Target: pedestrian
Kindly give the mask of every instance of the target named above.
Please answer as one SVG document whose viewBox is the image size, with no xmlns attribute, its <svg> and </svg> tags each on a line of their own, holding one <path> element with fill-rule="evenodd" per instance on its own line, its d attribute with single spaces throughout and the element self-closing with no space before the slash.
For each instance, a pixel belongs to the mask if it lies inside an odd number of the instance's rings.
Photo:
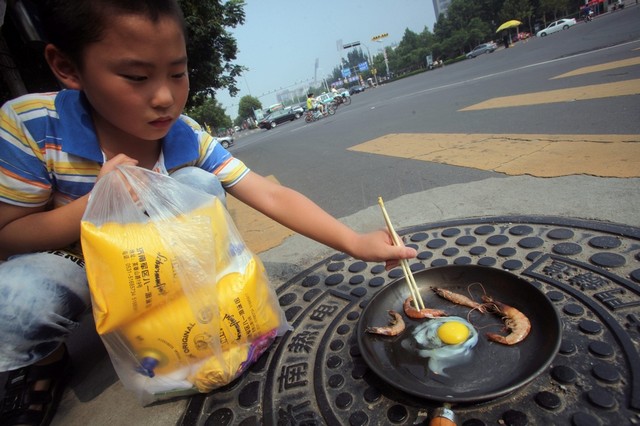
<svg viewBox="0 0 640 426">
<path fill-rule="evenodd" d="M 181 114 L 188 98 L 189 83 L 184 21 L 176 0 L 60 0 L 45 3 L 40 14 L 47 43 L 44 52 L 48 65 L 65 89 L 55 93 L 29 94 L 6 103 L 0 111 L 0 342 L 0 371 L 10 371 L 0 417 L 3 425 L 40 425 L 49 423 L 62 391 L 70 360 L 63 342 L 79 324 L 80 317 L 90 308 L 90 297 L 79 240 L 81 219 L 95 183 L 119 165 L 135 165 L 176 177 L 215 193 L 223 188 L 228 193 L 297 232 L 364 261 L 387 261 L 387 268 L 397 265 L 397 259 L 415 257 L 415 249 L 394 246 L 388 232 L 382 230 L 368 233 L 356 233 L 301 194 L 258 175 L 224 149 L 195 122 Z"/>
<path fill-rule="evenodd" d="M 505 48 L 509 48 L 509 37 L 508 33 L 505 32 L 503 36 L 503 43 Z"/>
</svg>

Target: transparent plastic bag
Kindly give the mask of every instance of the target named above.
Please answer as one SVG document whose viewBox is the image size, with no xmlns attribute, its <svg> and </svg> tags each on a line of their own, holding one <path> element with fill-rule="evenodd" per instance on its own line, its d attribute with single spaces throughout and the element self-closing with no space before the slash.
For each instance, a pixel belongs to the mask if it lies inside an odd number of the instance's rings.
<svg viewBox="0 0 640 426">
<path fill-rule="evenodd" d="M 81 226 L 81 239 L 92 300 L 95 323 L 120 379 L 127 388 L 135 392 L 143 404 L 180 395 L 209 391 L 229 383 L 237 377 L 263 353 L 278 335 L 290 328 L 269 282 L 260 259 L 247 249 L 220 199 L 175 181 L 171 177 L 133 166 L 123 166 L 102 178 L 93 189 Z"/>
</svg>

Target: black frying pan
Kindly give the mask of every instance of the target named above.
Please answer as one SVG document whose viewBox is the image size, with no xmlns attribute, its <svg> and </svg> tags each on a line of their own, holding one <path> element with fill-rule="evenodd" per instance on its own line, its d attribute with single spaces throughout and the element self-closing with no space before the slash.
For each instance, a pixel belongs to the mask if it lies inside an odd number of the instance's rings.
<svg viewBox="0 0 640 426">
<path fill-rule="evenodd" d="M 430 287 L 440 287 L 466 295 L 469 284 L 480 282 L 487 294 L 495 299 L 518 309 L 528 317 L 531 323 L 531 331 L 526 339 L 514 346 L 508 346 L 488 341 L 485 332 L 501 332 L 502 321 L 497 315 L 473 313 L 470 318 L 479 333 L 479 340 L 473 351 L 472 358 L 467 363 L 444 370 L 447 376 L 434 374 L 427 368 L 426 361 L 410 350 L 404 349 L 400 343 L 407 335 L 421 320 L 410 319 L 404 314 L 402 306 L 410 291 L 404 278 L 392 282 L 378 292 L 369 302 L 365 308 L 358 324 L 358 343 L 364 360 L 377 375 L 393 386 L 409 394 L 431 400 L 449 403 L 465 403 L 485 401 L 508 393 L 528 383 L 548 367 L 558 350 L 561 342 L 561 323 L 555 308 L 543 293 L 530 283 L 509 272 L 493 268 L 469 265 L 461 266 L 454 265 L 432 268 L 416 273 L 414 277 L 426 306 L 445 310 L 448 315 L 466 318 L 470 309 L 452 303 L 441 298 L 431 291 Z M 364 331 L 366 327 L 385 325 L 389 317 L 386 313 L 390 308 L 402 314 L 408 329 L 403 334 L 394 337 L 374 335 Z M 471 290 L 478 300 L 483 289 L 475 284 Z"/>
</svg>

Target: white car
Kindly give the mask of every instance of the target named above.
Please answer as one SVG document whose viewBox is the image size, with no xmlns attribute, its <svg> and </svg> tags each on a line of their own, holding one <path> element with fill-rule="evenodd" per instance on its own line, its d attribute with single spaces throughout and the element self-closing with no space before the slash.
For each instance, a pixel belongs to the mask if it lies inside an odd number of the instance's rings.
<svg viewBox="0 0 640 426">
<path fill-rule="evenodd" d="M 565 30 L 576 24 L 576 18 L 568 18 L 566 19 L 561 19 L 551 23 L 547 27 L 542 30 L 538 31 L 536 34 L 537 37 L 544 37 L 550 34 L 563 30 Z"/>
<path fill-rule="evenodd" d="M 218 137 L 214 137 L 221 146 L 226 149 L 230 147 L 230 146 L 234 144 L 234 138 L 231 136 L 222 136 Z"/>
</svg>

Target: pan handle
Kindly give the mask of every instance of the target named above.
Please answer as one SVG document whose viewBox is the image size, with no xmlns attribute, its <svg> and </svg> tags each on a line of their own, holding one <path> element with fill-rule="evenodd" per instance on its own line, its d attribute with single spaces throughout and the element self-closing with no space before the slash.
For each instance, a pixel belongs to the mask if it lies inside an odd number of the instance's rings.
<svg viewBox="0 0 640 426">
<path fill-rule="evenodd" d="M 443 407 L 439 407 L 434 410 L 432 418 L 428 426 L 456 426 L 457 419 L 454 413 L 449 407 L 445 406 Z"/>
</svg>

